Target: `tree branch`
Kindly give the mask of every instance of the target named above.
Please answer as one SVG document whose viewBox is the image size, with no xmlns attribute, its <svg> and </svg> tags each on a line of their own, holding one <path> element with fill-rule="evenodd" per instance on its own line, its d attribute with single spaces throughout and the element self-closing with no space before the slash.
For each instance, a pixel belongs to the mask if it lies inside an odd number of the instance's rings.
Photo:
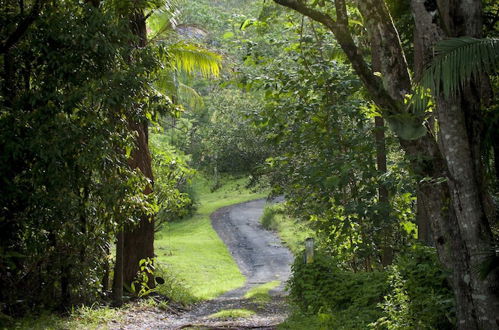
<svg viewBox="0 0 499 330">
<path fill-rule="evenodd" d="M 388 114 L 396 114 L 402 111 L 400 104 L 390 96 L 388 92 L 383 86 L 381 79 L 374 75 L 371 69 L 360 53 L 356 45 L 348 28 L 348 17 L 344 0 L 336 0 L 335 3 L 337 9 L 338 22 L 334 20 L 331 16 L 315 9 L 309 7 L 301 0 L 273 0 L 276 3 L 294 10 L 322 24 L 330 30 L 335 36 L 337 41 L 349 59 L 353 68 L 356 72 L 374 101 L 382 111 Z"/>
<path fill-rule="evenodd" d="M 30 12 L 18 25 L 16 29 L 12 34 L 8 36 L 6 40 L 0 44 L 0 54 L 4 54 L 8 52 L 15 44 L 19 42 L 33 22 L 34 22 L 39 15 L 41 10 L 43 6 L 47 0 L 36 0 Z"/>
</svg>

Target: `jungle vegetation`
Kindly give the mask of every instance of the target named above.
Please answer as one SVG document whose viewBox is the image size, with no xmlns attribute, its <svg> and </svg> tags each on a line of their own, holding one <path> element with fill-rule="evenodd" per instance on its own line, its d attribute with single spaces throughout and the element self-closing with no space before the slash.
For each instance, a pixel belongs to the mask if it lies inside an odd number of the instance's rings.
<svg viewBox="0 0 499 330">
<path fill-rule="evenodd" d="M 197 207 L 190 181 L 197 175 L 208 177 L 215 192 L 227 177 L 246 177 L 249 184 L 269 187 L 273 196 L 283 195 L 286 203 L 265 210 L 264 226 L 293 233 L 303 228 L 316 239 L 316 259 L 312 265 L 303 264 L 299 242 L 289 240 L 296 259 L 288 287 L 294 312 L 283 328 L 299 329 L 304 324 L 330 328 L 359 329 L 495 329 L 499 327 L 498 250 L 499 220 L 499 122 L 497 69 L 499 65 L 499 6 L 493 1 L 347 0 L 154 0 L 138 1 L 116 0 L 63 1 L 33 0 L 0 0 L 0 319 L 7 321 L 40 311 L 65 312 L 76 306 L 98 304 L 122 305 L 124 296 L 147 296 L 165 281 L 155 272 L 154 233 L 170 221 L 180 221 Z"/>
</svg>

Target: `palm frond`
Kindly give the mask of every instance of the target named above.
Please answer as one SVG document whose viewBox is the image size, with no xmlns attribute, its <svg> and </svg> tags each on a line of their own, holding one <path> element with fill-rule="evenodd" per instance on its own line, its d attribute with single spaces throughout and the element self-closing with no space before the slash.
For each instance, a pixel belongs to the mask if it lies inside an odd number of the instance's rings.
<svg viewBox="0 0 499 330">
<path fill-rule="evenodd" d="M 187 105 L 191 108 L 194 109 L 199 109 L 205 106 L 204 105 L 203 97 L 193 88 L 180 82 L 179 81 L 178 88 L 178 93 L 180 102 L 185 106 Z"/>
<path fill-rule="evenodd" d="M 182 42 L 178 42 L 169 46 L 168 51 L 172 59 L 172 63 L 174 67 L 187 73 L 190 74 L 197 72 L 201 73 L 204 77 L 215 76 L 219 76 L 222 58 L 220 55 L 203 48 L 194 44 Z"/>
<path fill-rule="evenodd" d="M 468 37 L 461 37 L 444 40 L 438 43 L 435 48 L 436 56 L 425 71 L 421 81 L 422 85 L 432 90 L 437 96 L 441 92 L 446 96 L 452 96 L 457 94 L 464 85 L 468 83 L 471 79 L 477 78 L 483 73 L 494 73 L 499 67 L 499 39 L 479 39 Z"/>
<path fill-rule="evenodd" d="M 163 0 L 163 4 L 153 11 L 149 16 L 147 23 L 149 32 L 152 35 L 149 40 L 154 40 L 158 39 L 162 36 L 167 35 L 174 32 L 175 27 L 178 25 L 178 20 L 180 15 L 179 4 L 177 0 Z"/>
</svg>

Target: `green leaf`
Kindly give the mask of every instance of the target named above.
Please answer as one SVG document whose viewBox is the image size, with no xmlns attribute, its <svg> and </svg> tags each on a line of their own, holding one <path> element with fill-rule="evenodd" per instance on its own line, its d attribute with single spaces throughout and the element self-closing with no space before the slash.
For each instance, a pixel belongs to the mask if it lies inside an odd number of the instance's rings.
<svg viewBox="0 0 499 330">
<path fill-rule="evenodd" d="M 436 56 L 425 71 L 421 80 L 421 84 L 426 87 L 431 89 L 436 95 L 443 93 L 447 97 L 453 96 L 459 93 L 460 89 L 472 79 L 477 79 L 483 73 L 494 73 L 499 67 L 499 39 L 492 38 L 482 39 L 478 39 L 470 37 L 461 37 L 448 39 L 439 42 L 435 47 Z"/>
<path fill-rule="evenodd" d="M 234 37 L 234 33 L 232 32 L 227 32 L 223 34 L 223 39 L 230 39 Z"/>
</svg>

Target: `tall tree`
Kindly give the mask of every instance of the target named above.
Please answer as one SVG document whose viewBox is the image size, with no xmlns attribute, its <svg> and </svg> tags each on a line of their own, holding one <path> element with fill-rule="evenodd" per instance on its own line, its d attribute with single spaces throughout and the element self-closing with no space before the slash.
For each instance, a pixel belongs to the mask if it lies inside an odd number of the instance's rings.
<svg viewBox="0 0 499 330">
<path fill-rule="evenodd" d="M 139 264 L 141 260 L 154 258 L 154 220 L 150 214 L 143 214 L 139 215 L 139 224 L 125 227 L 123 235 L 123 281 L 124 285 L 130 286 L 135 279 L 140 269 Z M 151 194 L 154 180 L 152 169 L 152 162 L 149 148 L 148 123 L 145 118 L 138 119 L 131 116 L 128 120 L 129 129 L 136 134 L 135 147 L 130 156 L 129 164 L 132 169 L 138 169 L 146 177 L 149 182 L 144 192 L 147 195 Z M 129 18 L 130 29 L 136 37 L 135 43 L 135 47 L 140 48 L 146 47 L 147 43 L 146 17 L 142 8 L 137 7 L 132 9 Z M 152 289 L 155 284 L 152 276 L 149 276 L 147 286 Z"/>
<path fill-rule="evenodd" d="M 413 88 L 408 66 L 398 34 L 384 0 L 358 0 L 354 2 L 363 17 L 372 51 L 372 62 L 379 61 L 381 78 L 374 74 L 367 59 L 361 54 L 349 28 L 349 16 L 346 0 L 331 1 L 332 6 L 323 2 L 296 0 L 273 0 L 279 4 L 288 7 L 321 23 L 333 33 L 371 97 L 382 112 L 383 116 L 398 133 L 400 144 L 411 160 L 414 171 L 420 176 L 418 196 L 430 221 L 440 260 L 451 271 L 450 280 L 457 302 L 457 328 L 462 329 L 493 329 L 498 327 L 497 314 L 499 307 L 499 295 L 494 288 L 497 284 L 499 274 L 493 272 L 483 279 L 476 270 L 490 257 L 495 254 L 493 237 L 490 228 L 494 216 L 486 207 L 488 198 L 481 168 L 481 136 L 480 83 L 475 81 L 464 87 L 459 96 L 449 96 L 439 93 L 434 95 L 436 102 L 436 116 L 439 126 L 438 136 L 434 136 L 431 130 L 423 130 L 422 116 L 408 108 L 404 101 Z M 481 28 L 481 0 L 458 2 L 449 0 L 435 1 L 412 0 L 412 11 L 417 25 L 414 39 L 415 71 L 419 71 L 431 60 L 435 43 L 445 37 L 468 36 L 480 37 Z"/>
</svg>

